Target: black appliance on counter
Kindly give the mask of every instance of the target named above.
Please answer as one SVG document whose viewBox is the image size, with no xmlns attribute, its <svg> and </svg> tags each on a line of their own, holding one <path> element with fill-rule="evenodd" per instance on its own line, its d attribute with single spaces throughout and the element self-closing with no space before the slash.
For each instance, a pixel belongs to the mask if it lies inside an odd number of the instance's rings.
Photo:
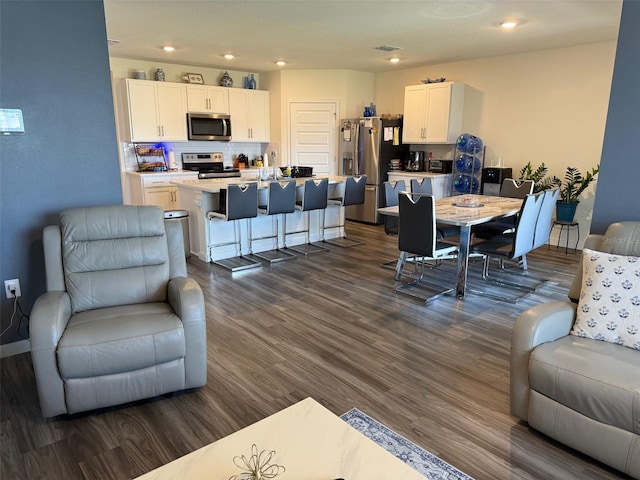
<svg viewBox="0 0 640 480">
<path fill-rule="evenodd" d="M 485 167 L 482 171 L 482 194 L 487 195 L 499 196 L 501 186 L 505 178 L 512 178 L 512 168 L 508 167 Z"/>
<path fill-rule="evenodd" d="M 198 179 L 217 178 L 226 178 L 241 177 L 240 170 L 236 169 L 229 165 L 225 165 L 223 154 L 218 151 L 213 153 L 182 153 L 182 160 L 183 170 L 198 171 Z"/>
<path fill-rule="evenodd" d="M 453 160 L 444 160 L 430 159 L 427 166 L 428 171 L 434 173 L 441 173 L 445 174 L 453 172 Z"/>
<path fill-rule="evenodd" d="M 405 171 L 424 171 L 424 151 L 409 151 L 407 159 L 405 166 Z"/>
</svg>

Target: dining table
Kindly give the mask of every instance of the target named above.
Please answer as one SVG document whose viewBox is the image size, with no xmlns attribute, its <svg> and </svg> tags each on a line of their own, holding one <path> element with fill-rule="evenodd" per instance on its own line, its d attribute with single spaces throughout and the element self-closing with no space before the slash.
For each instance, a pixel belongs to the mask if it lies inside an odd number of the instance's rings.
<svg viewBox="0 0 640 480">
<path fill-rule="evenodd" d="M 515 215 L 520 211 L 523 200 L 518 198 L 483 195 L 466 194 L 438 199 L 435 202 L 436 221 L 440 224 L 458 226 L 460 230 L 458 244 L 458 250 L 456 270 L 456 284 L 455 288 L 456 296 L 461 299 L 465 297 L 467 282 L 467 274 L 471 242 L 471 232 L 472 226 Z M 396 265 L 395 280 L 400 280 L 409 252 L 401 252 Z M 399 217 L 399 206 L 390 206 L 377 209 L 380 214 Z"/>
</svg>

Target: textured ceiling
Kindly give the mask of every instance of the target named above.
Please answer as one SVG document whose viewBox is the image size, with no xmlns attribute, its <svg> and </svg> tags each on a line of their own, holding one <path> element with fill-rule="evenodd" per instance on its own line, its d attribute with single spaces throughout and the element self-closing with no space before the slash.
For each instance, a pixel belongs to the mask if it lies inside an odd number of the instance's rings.
<svg viewBox="0 0 640 480">
<path fill-rule="evenodd" d="M 172 0 L 104 0 L 108 39 L 120 40 L 120 44 L 109 47 L 109 54 L 114 57 L 250 71 L 271 71 L 279 68 L 302 69 L 349 69 L 372 72 L 429 65 L 617 39 L 622 1 L 618 0 L 459 1 L 455 0 L 400 1 L 390 0 L 311 1 L 307 0 Z M 522 24 L 510 32 L 500 29 L 499 22 L 513 18 Z M 375 50 L 379 45 L 395 45 L 403 48 L 393 53 Z M 168 54 L 160 48 L 164 45 L 173 45 L 177 50 Z M 390 64 L 387 59 L 395 54 L 401 59 L 398 64 Z M 287 60 L 287 66 L 279 67 L 274 64 L 277 59 Z M 228 61 L 221 56 L 231 52 L 237 57 Z"/>
</svg>

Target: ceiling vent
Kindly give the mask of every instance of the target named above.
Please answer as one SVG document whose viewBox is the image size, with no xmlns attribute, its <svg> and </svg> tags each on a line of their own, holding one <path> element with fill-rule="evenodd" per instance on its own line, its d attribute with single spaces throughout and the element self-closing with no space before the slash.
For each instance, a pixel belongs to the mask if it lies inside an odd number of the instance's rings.
<svg viewBox="0 0 640 480">
<path fill-rule="evenodd" d="M 112 46 L 121 43 L 121 41 L 113 39 L 107 39 L 107 42 L 108 46 Z"/>
<path fill-rule="evenodd" d="M 399 47 L 391 45 L 382 45 L 374 48 L 377 50 L 388 52 L 389 52 L 402 49 L 402 47 Z"/>
</svg>

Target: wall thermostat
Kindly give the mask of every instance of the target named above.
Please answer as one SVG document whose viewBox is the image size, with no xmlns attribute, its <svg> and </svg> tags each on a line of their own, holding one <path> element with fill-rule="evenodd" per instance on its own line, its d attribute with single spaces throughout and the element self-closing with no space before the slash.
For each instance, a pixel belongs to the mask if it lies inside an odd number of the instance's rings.
<svg viewBox="0 0 640 480">
<path fill-rule="evenodd" d="M 5 135 L 21 135 L 25 133 L 22 111 L 21 109 L 0 109 L 0 134 Z"/>
</svg>

